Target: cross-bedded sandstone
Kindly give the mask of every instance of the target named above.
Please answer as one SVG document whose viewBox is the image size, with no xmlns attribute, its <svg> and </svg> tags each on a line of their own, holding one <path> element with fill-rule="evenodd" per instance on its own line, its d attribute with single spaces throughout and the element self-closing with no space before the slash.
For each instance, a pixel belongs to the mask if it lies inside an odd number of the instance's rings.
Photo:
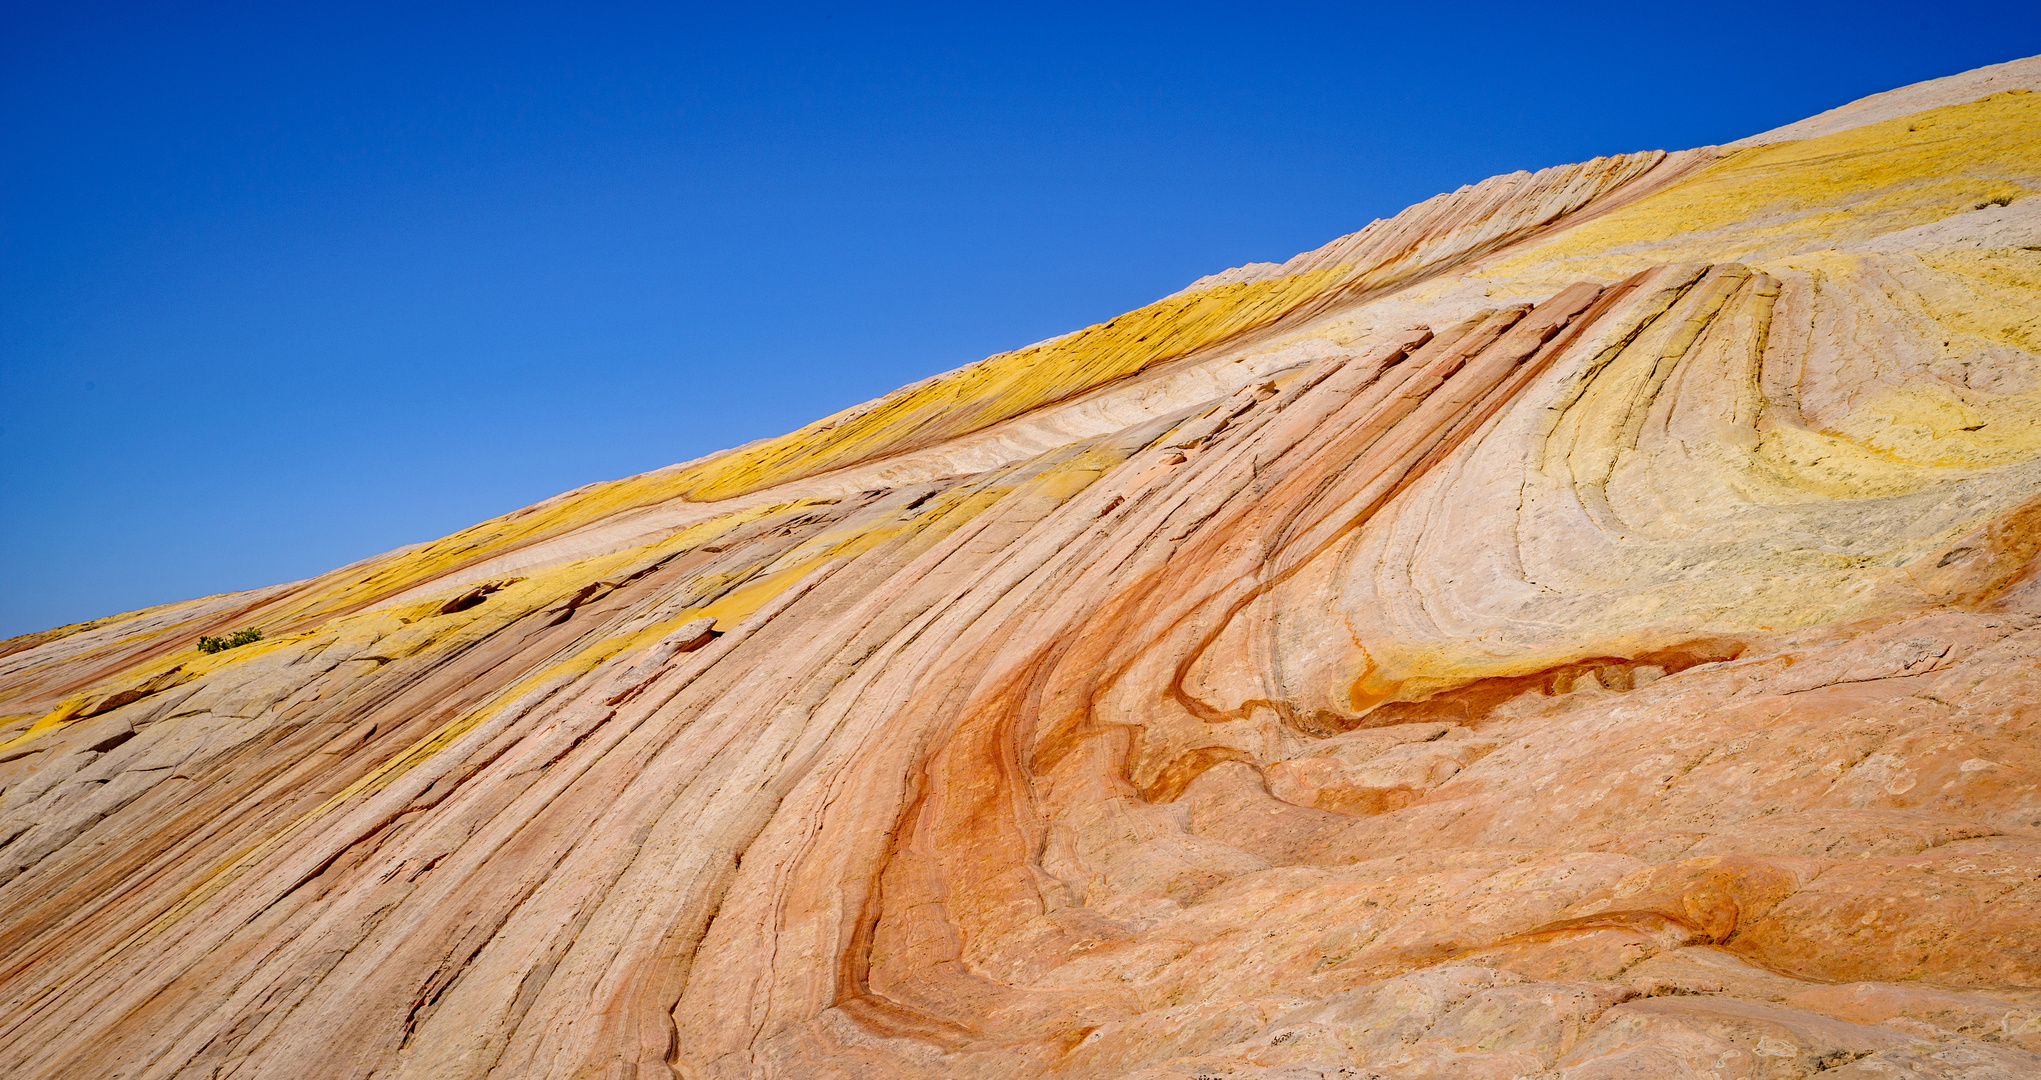
<svg viewBox="0 0 2041 1080">
<path fill-rule="evenodd" d="M 1473 184 L 1291 260 L 1219 273 L 1123 318 L 935 377 L 773 441 L 578 492 L 317 578 L 66 627 L 0 647 L 0 1070 L 19 1077 L 1722 1077 L 2041 1076 L 2041 198 L 2040 61 L 1883 94 L 1749 147 L 1626 155 Z M 248 625 L 262 641 L 205 655 L 195 641 Z"/>
</svg>

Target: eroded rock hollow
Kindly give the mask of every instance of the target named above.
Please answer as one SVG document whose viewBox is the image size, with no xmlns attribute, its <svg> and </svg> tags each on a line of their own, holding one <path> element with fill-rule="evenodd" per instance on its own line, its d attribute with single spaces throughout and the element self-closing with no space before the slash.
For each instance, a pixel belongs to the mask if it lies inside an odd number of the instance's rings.
<svg viewBox="0 0 2041 1080">
<path fill-rule="evenodd" d="M 1118 319 L 941 375 L 771 441 L 562 496 L 445 538 L 287 585 L 145 610 L 5 642 L 0 685 L 0 1072 L 10 1077 L 644 1077 L 1640 1078 L 2041 1076 L 2041 94 L 2041 57 L 1898 90 L 1729 147 L 1625 155 L 1497 178 L 1432 199 L 1288 262 L 1231 269 Z M 203 653 L 196 640 L 254 626 L 260 642 Z"/>
</svg>

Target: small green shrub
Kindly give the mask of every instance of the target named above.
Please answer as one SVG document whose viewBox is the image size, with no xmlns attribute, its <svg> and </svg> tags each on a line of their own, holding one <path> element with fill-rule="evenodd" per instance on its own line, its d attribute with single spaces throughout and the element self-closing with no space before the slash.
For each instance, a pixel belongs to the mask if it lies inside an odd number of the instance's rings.
<svg viewBox="0 0 2041 1080">
<path fill-rule="evenodd" d="M 198 647 L 202 652 L 210 654 L 223 651 L 261 640 L 263 635 L 258 628 L 248 627 L 223 637 L 202 636 L 198 641 Z"/>
</svg>

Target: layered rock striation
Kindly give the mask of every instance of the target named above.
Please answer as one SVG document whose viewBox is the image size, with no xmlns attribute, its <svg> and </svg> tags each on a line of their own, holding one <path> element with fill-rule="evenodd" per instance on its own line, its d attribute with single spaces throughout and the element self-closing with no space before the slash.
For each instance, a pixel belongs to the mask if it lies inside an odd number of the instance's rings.
<svg viewBox="0 0 2041 1080">
<path fill-rule="evenodd" d="M 940 375 L 774 440 L 601 485 L 310 580 L 72 625 L 0 645 L 0 1073 L 25 1077 L 1757 1077 L 2041 1077 L 2041 154 L 2041 58 L 1892 92 L 1733 147 L 1629 155 L 1497 178 L 1435 198 L 1289 262 L 1232 269 L 1113 321 Z M 195 642 L 250 625 L 262 641 L 211 654 Z"/>
</svg>

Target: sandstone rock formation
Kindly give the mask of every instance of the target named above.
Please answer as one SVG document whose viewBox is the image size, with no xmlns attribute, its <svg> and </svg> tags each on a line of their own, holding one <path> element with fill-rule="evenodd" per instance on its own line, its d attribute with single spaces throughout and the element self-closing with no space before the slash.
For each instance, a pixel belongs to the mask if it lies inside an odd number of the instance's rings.
<svg viewBox="0 0 2041 1080">
<path fill-rule="evenodd" d="M 0 645 L 0 1073 L 13 1077 L 1562 1077 L 2041 1077 L 2041 94 L 2041 57 L 1884 95 L 1742 148 L 1627 155 L 1494 179 L 1438 197 L 1290 261 L 1231 270 L 1116 320 L 938 376 L 772 441 L 562 496 L 450 536 L 300 582 L 72 625 Z M 263 641 L 207 655 L 194 642 L 251 625 Z"/>
</svg>

